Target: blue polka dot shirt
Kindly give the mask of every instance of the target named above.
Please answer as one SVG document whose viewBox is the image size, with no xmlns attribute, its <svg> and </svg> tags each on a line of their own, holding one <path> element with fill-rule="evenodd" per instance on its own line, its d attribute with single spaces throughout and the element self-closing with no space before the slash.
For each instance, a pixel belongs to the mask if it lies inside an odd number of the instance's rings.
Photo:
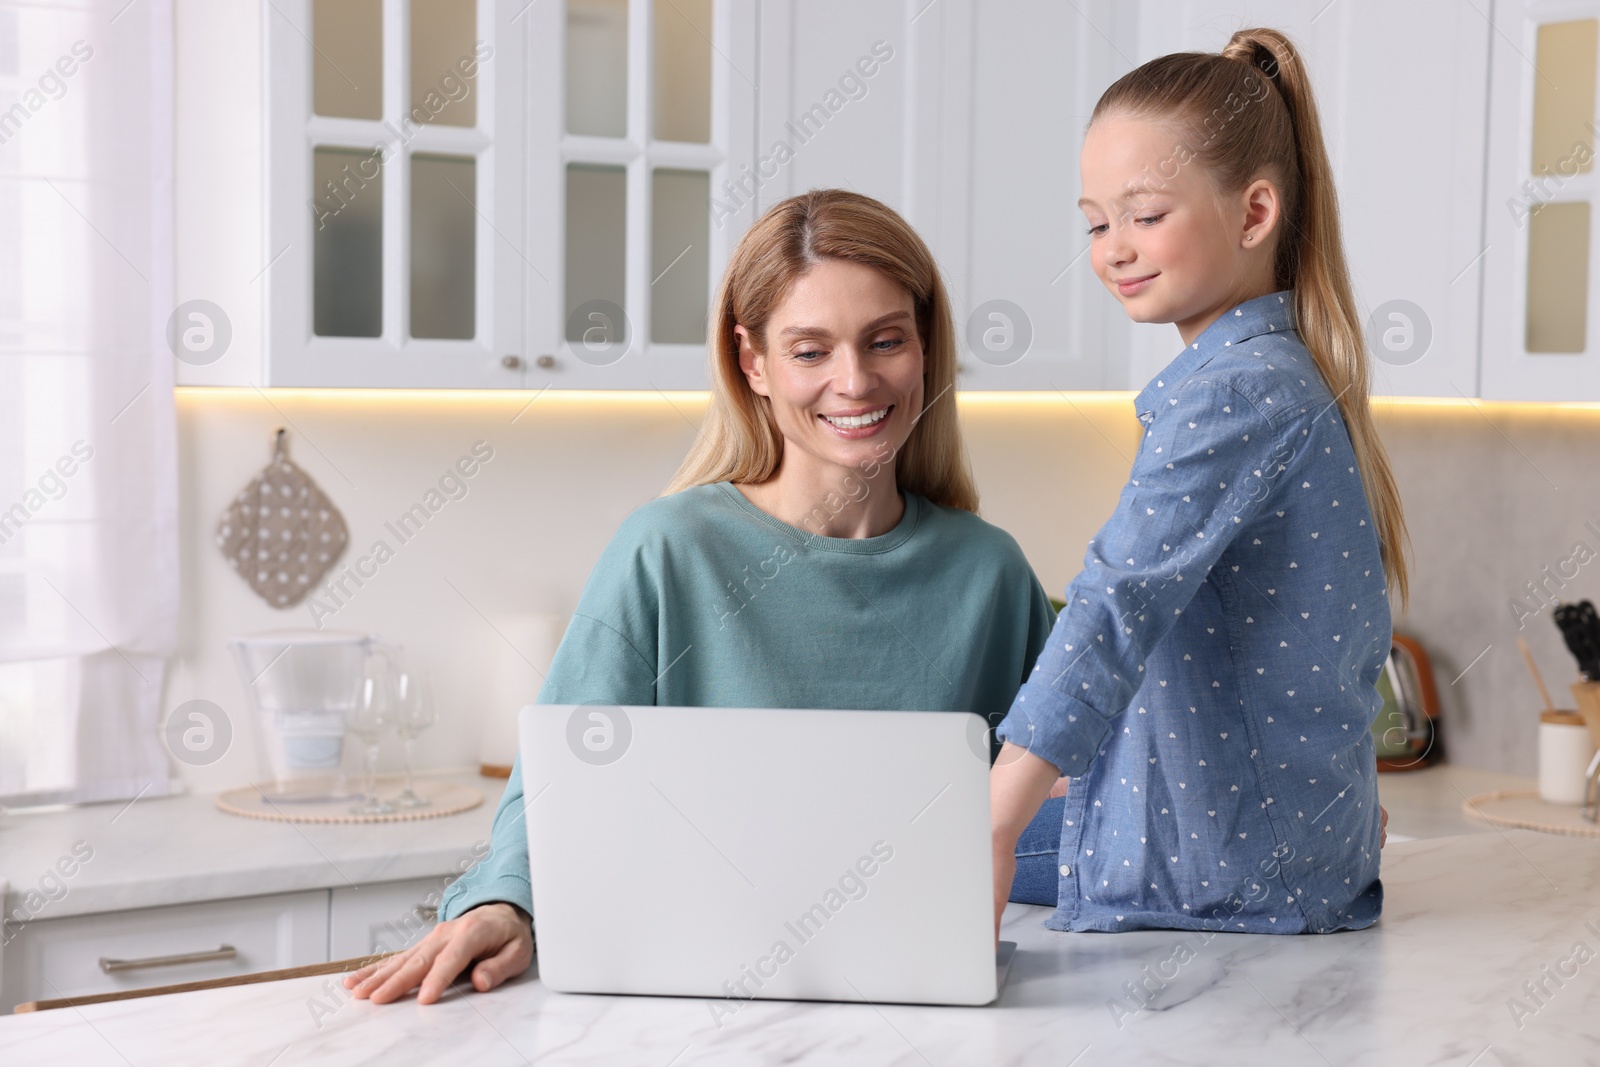
<svg viewBox="0 0 1600 1067">
<path fill-rule="evenodd" d="M 1045 648 L 997 732 L 1002 739 L 1030 749 L 1069 776 L 1059 855 L 1058 908 L 1045 925 L 1062 930 L 1192 929 L 1287 933 L 1368 927 L 1380 916 L 1379 811 L 1370 727 L 1382 704 L 1376 685 L 1391 646 L 1391 622 L 1379 544 L 1347 428 L 1296 329 L 1291 290 L 1250 299 L 1221 316 L 1137 395 L 1135 407 L 1146 430 L 1115 512 L 1091 541 Z"/>
</svg>

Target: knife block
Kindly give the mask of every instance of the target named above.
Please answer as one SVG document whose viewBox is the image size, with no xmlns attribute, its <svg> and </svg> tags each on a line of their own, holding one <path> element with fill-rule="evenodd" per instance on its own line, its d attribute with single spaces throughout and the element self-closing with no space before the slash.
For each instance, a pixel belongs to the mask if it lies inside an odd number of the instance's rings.
<svg viewBox="0 0 1600 1067">
<path fill-rule="evenodd" d="M 1572 683 L 1571 688 L 1578 710 L 1583 717 L 1595 746 L 1600 749 L 1600 682 L 1581 681 Z"/>
</svg>

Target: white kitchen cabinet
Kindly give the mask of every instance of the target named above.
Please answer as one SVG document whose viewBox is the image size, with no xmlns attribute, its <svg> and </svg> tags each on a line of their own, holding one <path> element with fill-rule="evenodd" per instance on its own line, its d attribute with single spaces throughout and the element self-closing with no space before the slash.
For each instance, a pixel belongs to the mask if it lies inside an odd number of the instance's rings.
<svg viewBox="0 0 1600 1067">
<path fill-rule="evenodd" d="M 1595 201 L 1595 40 L 1600 4 L 1502 0 L 1494 5 L 1486 205 L 1483 375 L 1481 396 L 1495 400 L 1600 401 L 1600 337 L 1593 314 L 1600 285 L 1593 259 L 1592 211 Z"/>
<path fill-rule="evenodd" d="M 1079 155 L 1089 112 L 1101 92 L 1127 70 L 1137 23 L 1134 7 L 1106 2 L 1077 5 L 974 4 L 971 32 L 951 34 L 954 42 L 971 41 L 970 144 L 956 156 L 970 171 L 964 248 L 952 247 L 946 269 L 954 291 L 964 370 L 959 382 L 963 389 L 1116 390 L 1140 387 L 1131 382 L 1125 313 L 1091 270 L 1086 220 L 1075 202 L 1081 194 Z M 1014 323 L 999 300 L 1015 305 L 1023 314 Z"/>
<path fill-rule="evenodd" d="M 524 387 L 657 390 L 707 388 L 705 335 L 707 312 L 729 254 L 754 217 L 753 205 L 726 192 L 750 168 L 757 88 L 756 9 L 746 0 L 569 0 L 565 3 L 513 4 L 521 11 L 518 44 L 528 57 L 525 175 L 527 205 Z"/>
<path fill-rule="evenodd" d="M 760 157 L 753 197 L 761 211 L 794 194 L 818 187 L 843 187 L 881 200 L 909 216 L 919 215 L 912 202 L 920 195 L 921 216 L 913 220 L 930 237 L 938 220 L 929 212 L 940 173 L 918 174 L 917 164 L 935 158 L 939 114 L 925 106 L 931 98 L 928 84 L 938 76 L 942 22 L 935 7 L 914 22 L 909 4 L 896 0 L 763 0 L 760 6 L 760 97 L 756 145 Z M 965 12 L 971 4 L 960 2 L 953 6 Z"/>
<path fill-rule="evenodd" d="M 88 995 L 223 977 L 327 961 L 329 919 L 328 891 L 314 891 L 34 920 L 20 926 L 6 946 L 0 984 L 0 1011 L 8 1012 L 19 1002 Z M 196 962 L 159 963 L 163 958 L 198 956 Z"/>
<path fill-rule="evenodd" d="M 1398 6 L 1374 0 L 1281 0 L 1240 4 L 1237 0 L 1146 1 L 1138 5 L 1137 64 L 1174 51 L 1220 51 L 1234 31 L 1253 25 L 1281 29 L 1297 43 L 1309 69 L 1339 198 L 1346 256 L 1357 304 L 1372 344 L 1375 396 L 1477 396 L 1482 257 L 1482 210 L 1489 25 L 1474 5 L 1445 0 L 1419 0 Z M 1130 376 L 1125 388 L 1141 388 L 1178 353 L 1180 342 L 1171 325 L 1129 325 Z"/>
<path fill-rule="evenodd" d="M 411 91 L 398 59 L 386 66 L 383 121 L 311 114 L 312 49 L 294 29 L 308 21 L 314 0 L 263 5 L 268 223 L 258 294 L 269 326 L 260 362 L 179 367 L 184 384 L 654 389 L 705 388 L 704 346 L 686 335 L 735 243 L 759 212 L 783 197 L 821 185 L 855 189 L 900 209 L 931 245 L 951 290 L 964 389 L 1138 389 L 1177 354 L 1172 326 L 1132 324 L 1090 271 L 1076 195 L 1082 130 L 1099 92 L 1131 67 L 1172 50 L 1218 50 L 1236 28 L 1254 24 L 1284 28 L 1305 50 L 1338 185 L 1352 284 L 1374 350 L 1375 395 L 1564 400 L 1600 398 L 1600 365 L 1585 334 L 1578 352 L 1544 353 L 1527 348 L 1528 242 L 1528 188 L 1538 26 L 1593 17 L 1599 4 L 1510 0 L 1492 7 L 1427 0 L 1396 7 L 1373 0 L 1173 0 L 983 3 L 972 0 L 703 0 L 710 22 L 679 37 L 709 57 L 710 126 L 693 136 L 661 129 L 657 39 L 663 26 L 700 19 L 696 5 L 658 0 L 581 0 L 535 4 L 474 0 L 479 35 L 494 55 L 481 65 L 474 127 L 427 124 L 396 154 L 474 159 L 475 332 L 469 340 L 411 339 L 407 300 L 414 245 L 405 166 L 384 168 L 382 320 L 377 337 L 324 338 L 311 331 L 314 145 L 354 148 L 373 139 Z M 1587 212 L 1595 178 L 1591 166 L 1537 184 L 1537 197 Z M 406 57 L 410 43 L 405 0 L 362 0 L 383 6 L 385 56 Z M 602 131 L 573 128 L 573 100 L 582 111 L 613 107 L 621 125 Z M 1596 286 L 1575 223 L 1558 227 L 1584 261 L 1585 308 Z M 590 289 L 617 310 L 594 320 Z M 709 222 L 688 209 L 703 191 Z M 571 47 L 573 25 L 589 35 Z"/>
<path fill-rule="evenodd" d="M 184 358 L 182 384 L 364 387 L 677 389 L 705 387 L 704 313 L 729 251 L 754 216 L 747 207 L 713 217 L 717 191 L 750 160 L 755 92 L 755 9 L 734 0 L 584 0 L 537 4 L 488 0 L 453 5 L 436 0 L 287 0 L 263 5 L 267 266 L 263 271 L 266 335 L 255 381 L 246 362 L 227 375 L 205 370 L 204 352 Z M 592 130 L 580 121 L 616 98 L 616 129 Z M 682 110 L 699 111 L 708 122 L 667 121 Z"/>
<path fill-rule="evenodd" d="M 1129 22 L 1114 4 L 980 4 L 970 0 L 912 3 L 899 0 L 764 0 L 761 6 L 761 91 L 757 146 L 762 162 L 759 207 L 818 186 L 846 188 L 881 200 L 904 215 L 931 247 L 951 294 L 963 389 L 1125 389 L 1125 360 L 1104 334 L 1117 310 L 1087 269 L 1087 239 L 1075 201 L 1084 102 L 1117 75 L 1121 62 L 1095 26 Z"/>
<path fill-rule="evenodd" d="M 264 5 L 267 248 L 271 264 L 262 273 L 266 304 L 265 384 L 285 386 L 503 387 L 521 385 L 520 370 L 504 361 L 519 358 L 523 340 L 520 307 L 527 265 L 520 237 L 523 225 L 524 50 L 516 45 L 508 5 L 489 0 L 443 6 L 436 1 L 354 0 L 339 10 L 325 0 L 284 0 Z"/>
<path fill-rule="evenodd" d="M 435 904 L 451 880 L 487 852 L 495 808 L 491 802 L 449 817 L 363 825 L 323 826 L 241 819 L 218 808 L 212 794 L 189 792 L 117 806 L 81 805 L 6 817 L 1 850 L 10 884 L 0 901 L 0 1014 L 19 1001 L 169 984 L 358 957 L 374 949 L 387 924 L 412 932 L 433 925 L 426 912 L 407 922 L 417 905 Z M 218 949 L 232 945 L 235 958 L 103 973 L 99 958 L 142 959 Z M 461 771 L 441 780 L 495 794 L 504 783 Z M 400 947 L 392 932 L 385 947 Z"/>
<path fill-rule="evenodd" d="M 1335 174 L 1352 283 L 1373 357 L 1375 395 L 1457 397 L 1478 395 L 1484 244 L 1482 219 L 1486 100 L 1491 27 L 1474 5 L 1445 0 L 1393 4 L 1375 0 L 1354 0 L 1324 10 L 1326 0 L 1313 0 L 1309 40 L 1324 129 Z"/>
<path fill-rule="evenodd" d="M 415 943 L 434 926 L 446 878 L 437 877 L 354 887 L 339 887 L 331 890 L 329 913 L 329 951 L 331 959 L 347 959 L 403 949 Z"/>
<path fill-rule="evenodd" d="M 1133 66 L 1174 51 L 1219 51 L 1235 29 L 1252 24 L 1281 28 L 1301 45 L 1310 67 L 1341 203 L 1346 250 L 1358 302 L 1376 347 L 1374 393 L 1391 395 L 1477 395 L 1488 24 L 1471 6 L 1432 0 L 1396 7 L 1369 0 L 1331 6 L 1320 0 L 1241 5 L 1237 0 L 1082 5 L 866 2 L 823 4 L 768 0 L 762 6 L 762 89 L 758 149 L 768 154 L 778 142 L 794 145 L 794 158 L 763 189 L 761 205 L 814 186 L 838 185 L 878 197 L 904 213 L 931 245 L 951 288 L 966 389 L 1139 389 L 1175 356 L 1180 343 L 1172 325 L 1131 323 L 1090 269 L 1084 220 L 1076 206 L 1082 132 L 1100 92 Z M 819 132 L 796 125 L 874 45 L 890 55 Z"/>
<path fill-rule="evenodd" d="M 409 947 L 433 927 L 448 875 L 292 893 L 33 920 L 16 928 L 0 959 L 0 1013 L 23 1001 L 85 995 L 210 979 L 389 952 Z M 158 959 L 195 954 L 214 957 L 179 963 L 156 963 Z M 101 964 L 102 958 L 119 962 L 108 972 Z"/>
</svg>

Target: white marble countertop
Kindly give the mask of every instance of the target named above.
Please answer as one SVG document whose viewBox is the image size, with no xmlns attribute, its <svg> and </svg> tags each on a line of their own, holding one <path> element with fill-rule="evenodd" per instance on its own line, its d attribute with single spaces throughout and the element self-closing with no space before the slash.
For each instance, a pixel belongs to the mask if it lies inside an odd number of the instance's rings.
<svg viewBox="0 0 1600 1067">
<path fill-rule="evenodd" d="M 73 871 L 34 916 L 43 919 L 98 912 L 431 877 L 459 869 L 473 859 L 472 845 L 488 841 L 493 814 L 505 782 L 462 772 L 437 777 L 478 787 L 486 798 L 478 807 L 456 815 L 402 822 L 363 824 L 280 823 L 245 818 L 219 811 L 211 794 L 190 794 L 0 816 L 0 874 L 10 882 L 4 903 L 7 914 L 56 870 L 57 860 L 72 855 L 79 841 L 93 851 L 88 862 L 67 864 Z"/>
<path fill-rule="evenodd" d="M 0 874 L 11 882 L 4 904 L 7 913 L 80 841 L 93 849 L 93 858 L 65 880 L 66 892 L 37 914 L 41 918 L 429 877 L 458 869 L 474 844 L 485 840 L 505 782 L 462 772 L 439 777 L 479 787 L 486 797 L 482 806 L 460 815 L 411 822 L 357 825 L 263 822 L 220 812 L 212 796 L 193 794 L 0 816 Z M 1446 766 L 1380 776 L 1380 796 L 1391 813 L 1390 832 L 1420 838 L 1491 830 L 1488 825 L 1465 818 L 1460 809 L 1465 797 L 1493 789 L 1532 788 L 1534 780 L 1490 771 Z"/>
<path fill-rule="evenodd" d="M 1495 832 L 1490 824 L 1466 816 L 1461 808 L 1468 798 L 1491 791 L 1537 788 L 1536 779 L 1494 771 L 1448 765 L 1440 765 L 1410 771 L 1383 773 L 1378 776 L 1380 801 L 1390 813 L 1389 832 L 1417 839 L 1473 832 Z"/>
<path fill-rule="evenodd" d="M 1541 1065 L 1600 1061 L 1600 844 L 1590 840 L 1494 830 L 1390 845 L 1384 854 L 1385 910 L 1380 924 L 1366 931 L 1295 936 L 1150 932 L 1058 934 L 1039 926 L 1047 909 L 1012 905 L 1003 934 L 1021 947 L 998 1004 L 984 1009 L 756 1001 L 718 1027 L 702 999 L 561 995 L 544 988 L 533 971 L 490 994 L 456 993 L 428 1008 L 409 1000 L 381 1007 L 346 999 L 334 979 L 311 978 L 87 1006 L 0 1019 L 0 1062 L 98 1064 L 400 1064 L 701 1065 L 923 1065 L 1268 1064 Z M 1154 995 L 1142 1006 L 1127 991 L 1149 973 Z M 1194 957 L 1169 967 L 1181 939 Z M 1545 984 L 1536 1001 L 1523 983 Z"/>
<path fill-rule="evenodd" d="M 81 841 L 93 849 L 93 860 L 76 866 L 63 895 L 45 905 L 40 918 L 281 893 L 429 877 L 459 869 L 476 843 L 487 840 L 504 781 L 467 772 L 437 776 L 483 789 L 483 804 L 466 813 L 421 821 L 349 825 L 255 821 L 219 811 L 213 796 L 197 793 L 0 816 L 0 876 L 11 881 L 3 903 L 7 914 Z M 1379 794 L 1390 813 L 1389 832 L 1417 838 L 1491 830 L 1460 813 L 1463 798 L 1492 789 L 1532 789 L 1533 779 L 1456 765 L 1379 776 Z"/>
</svg>

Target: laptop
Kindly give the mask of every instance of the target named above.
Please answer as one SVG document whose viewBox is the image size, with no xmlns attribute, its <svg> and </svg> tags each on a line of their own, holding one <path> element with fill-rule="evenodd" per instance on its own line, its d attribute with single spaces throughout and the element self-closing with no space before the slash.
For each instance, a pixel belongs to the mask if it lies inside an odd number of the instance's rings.
<svg viewBox="0 0 1600 1067">
<path fill-rule="evenodd" d="M 754 998 L 982 1006 L 997 999 L 1016 944 L 994 942 L 986 723 L 974 713 L 637 707 L 590 704 L 525 706 L 519 724 L 539 977 L 551 989 L 568 992 L 704 997 L 719 1026 Z"/>
</svg>

